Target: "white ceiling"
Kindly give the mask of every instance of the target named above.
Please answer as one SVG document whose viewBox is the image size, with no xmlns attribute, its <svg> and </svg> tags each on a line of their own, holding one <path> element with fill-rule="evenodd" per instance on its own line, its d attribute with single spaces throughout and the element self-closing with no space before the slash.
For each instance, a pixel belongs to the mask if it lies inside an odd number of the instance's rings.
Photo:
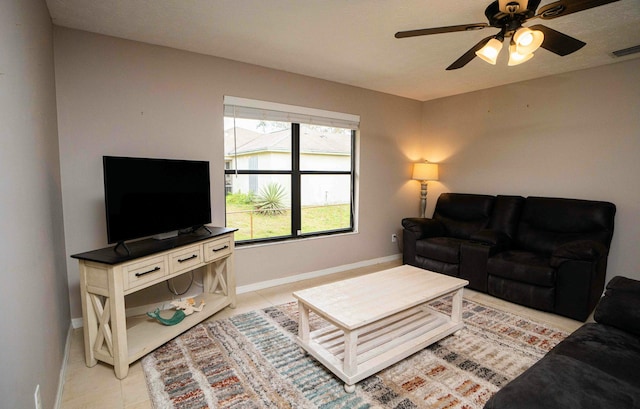
<svg viewBox="0 0 640 409">
<path fill-rule="evenodd" d="M 499 31 L 495 28 L 400 39 L 394 39 L 395 32 L 423 28 L 486 22 L 484 10 L 490 1 L 436 0 L 46 0 L 54 24 L 97 33 L 211 55 L 333 81 L 423 101 L 550 75 L 638 58 L 640 53 L 615 59 L 610 52 L 640 44 L 640 0 L 624 0 L 550 20 L 531 19 L 526 25 L 542 24 L 588 43 L 585 47 L 570 55 L 561 57 L 543 49 L 538 50 L 532 60 L 519 66 L 508 67 L 506 47 L 502 50 L 497 65 L 492 66 L 477 58 L 459 70 L 445 71 L 446 67 L 482 39 Z M 541 7 L 553 1 L 542 0 Z"/>
</svg>

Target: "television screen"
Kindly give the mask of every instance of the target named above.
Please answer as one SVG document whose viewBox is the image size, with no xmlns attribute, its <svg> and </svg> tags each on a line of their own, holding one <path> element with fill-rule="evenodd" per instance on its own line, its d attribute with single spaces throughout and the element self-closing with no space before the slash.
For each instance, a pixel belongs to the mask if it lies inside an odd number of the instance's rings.
<svg viewBox="0 0 640 409">
<path fill-rule="evenodd" d="M 108 242 L 113 243 L 194 227 L 199 227 L 211 222 L 209 162 L 200 161 L 103 156 L 105 198 Z"/>
</svg>

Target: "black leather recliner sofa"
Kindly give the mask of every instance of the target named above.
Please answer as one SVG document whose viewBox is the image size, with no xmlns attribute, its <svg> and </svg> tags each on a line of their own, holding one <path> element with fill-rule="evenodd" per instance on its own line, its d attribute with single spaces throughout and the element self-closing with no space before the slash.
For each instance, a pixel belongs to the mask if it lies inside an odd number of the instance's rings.
<svg viewBox="0 0 640 409">
<path fill-rule="evenodd" d="M 640 378 L 637 373 L 640 366 L 640 281 L 634 280 L 617 275 L 607 285 L 607 291 L 595 310 L 594 316 L 596 323 L 585 324 L 557 345 L 539 361 L 496 393 L 485 405 L 484 409 L 536 409 L 540 408 L 553 409 L 579 408 L 584 409 L 640 409 Z"/>
<path fill-rule="evenodd" d="M 432 218 L 403 218 L 403 263 L 466 279 L 470 288 L 519 304 L 584 321 L 596 305 L 603 290 L 609 249 L 613 233 L 616 206 L 609 202 L 556 198 L 444 193 L 439 198 Z"/>
</svg>

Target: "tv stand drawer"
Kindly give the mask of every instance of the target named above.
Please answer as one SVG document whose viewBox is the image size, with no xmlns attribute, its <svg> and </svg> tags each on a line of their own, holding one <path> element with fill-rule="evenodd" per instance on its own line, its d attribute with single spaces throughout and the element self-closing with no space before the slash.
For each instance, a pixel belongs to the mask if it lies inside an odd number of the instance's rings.
<svg viewBox="0 0 640 409">
<path fill-rule="evenodd" d="M 125 279 L 124 290 L 132 289 L 146 284 L 157 279 L 165 276 L 169 274 L 167 264 L 166 257 L 162 256 L 149 258 L 137 263 L 128 264 L 123 267 L 123 271 Z"/>
<path fill-rule="evenodd" d="M 175 251 L 174 251 L 169 254 L 170 272 L 171 275 L 196 268 L 203 264 L 202 249 L 202 245 L 198 244 Z"/>
<path fill-rule="evenodd" d="M 223 258 L 227 256 L 232 253 L 232 248 L 231 237 L 226 237 L 221 239 L 209 242 L 204 244 L 204 252 L 205 262 L 210 262 L 217 259 Z"/>
</svg>

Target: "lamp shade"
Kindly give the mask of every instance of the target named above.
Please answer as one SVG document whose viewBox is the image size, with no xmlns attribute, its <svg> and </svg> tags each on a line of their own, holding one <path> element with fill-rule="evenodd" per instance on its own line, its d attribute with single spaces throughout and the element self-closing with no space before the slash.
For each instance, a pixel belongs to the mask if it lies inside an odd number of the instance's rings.
<svg viewBox="0 0 640 409">
<path fill-rule="evenodd" d="M 521 64 L 529 60 L 533 57 L 533 53 L 522 54 L 517 51 L 516 45 L 512 43 L 509 48 L 510 53 L 509 56 L 508 66 L 513 66 Z"/>
<path fill-rule="evenodd" d="M 524 27 L 519 28 L 513 36 L 513 42 L 515 43 L 517 52 L 523 55 L 529 54 L 534 52 L 540 47 L 544 40 L 544 35 L 542 31 L 534 30 Z"/>
<path fill-rule="evenodd" d="M 414 163 L 413 168 L 413 172 L 412 179 L 417 180 L 425 181 L 432 180 L 438 180 L 438 165 L 434 163 L 423 162 L 421 163 Z"/>
<path fill-rule="evenodd" d="M 479 50 L 474 53 L 483 60 L 491 64 L 495 65 L 497 60 L 498 55 L 502 47 L 502 42 L 496 38 L 492 38 Z"/>
</svg>

